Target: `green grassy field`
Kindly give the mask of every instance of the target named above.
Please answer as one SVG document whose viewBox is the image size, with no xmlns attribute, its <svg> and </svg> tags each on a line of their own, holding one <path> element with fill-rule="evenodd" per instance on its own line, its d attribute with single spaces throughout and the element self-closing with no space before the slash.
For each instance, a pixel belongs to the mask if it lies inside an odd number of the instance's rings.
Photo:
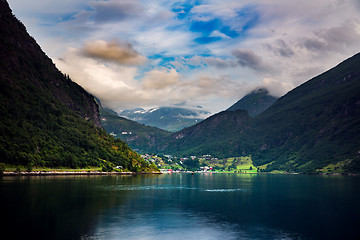
<svg viewBox="0 0 360 240">
<path fill-rule="evenodd" d="M 200 160 L 200 165 L 204 165 L 213 167 L 214 168 L 216 172 L 226 172 L 231 173 L 235 172 L 242 173 L 256 173 L 258 172 L 258 168 L 254 166 L 252 160 L 250 156 L 246 156 L 248 157 L 234 157 L 222 159 L 210 160 Z"/>
</svg>

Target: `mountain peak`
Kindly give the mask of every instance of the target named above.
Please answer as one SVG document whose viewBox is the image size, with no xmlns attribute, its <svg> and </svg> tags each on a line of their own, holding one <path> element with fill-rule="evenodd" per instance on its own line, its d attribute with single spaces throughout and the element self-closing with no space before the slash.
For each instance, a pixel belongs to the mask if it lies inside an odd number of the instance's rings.
<svg viewBox="0 0 360 240">
<path fill-rule="evenodd" d="M 270 95 L 268 90 L 265 88 L 260 87 L 252 91 L 237 102 L 229 108 L 228 107 L 227 111 L 246 110 L 251 117 L 254 117 L 258 115 L 270 107 L 277 99 L 276 97 Z"/>
</svg>

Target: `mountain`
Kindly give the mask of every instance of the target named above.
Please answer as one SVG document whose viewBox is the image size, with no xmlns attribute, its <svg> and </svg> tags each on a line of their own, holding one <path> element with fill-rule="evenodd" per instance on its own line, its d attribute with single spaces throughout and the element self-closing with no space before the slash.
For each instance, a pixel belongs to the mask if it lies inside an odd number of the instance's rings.
<svg viewBox="0 0 360 240">
<path fill-rule="evenodd" d="M 269 108 L 250 120 L 243 116 L 244 121 L 228 121 L 229 117 L 235 114 L 231 111 L 226 111 L 211 117 L 192 127 L 173 134 L 169 138 L 165 139 L 159 149 L 165 153 L 192 154 L 212 154 L 218 156 L 238 156 L 251 155 L 256 166 L 267 165 L 266 171 L 277 170 L 300 172 L 319 172 L 360 173 L 360 54 L 356 54 L 328 71 L 306 82 L 279 99 Z M 207 122 L 217 120 L 217 128 L 206 127 Z M 200 133 L 198 129 L 204 129 Z"/>
<path fill-rule="evenodd" d="M 168 131 L 175 132 L 187 127 L 191 126 L 203 120 L 205 115 L 209 115 L 210 113 L 200 107 L 191 108 L 177 107 L 160 107 L 147 110 L 140 108 L 130 110 L 126 110 L 122 111 L 119 115 L 129 119 L 146 125 L 156 127 Z"/>
<path fill-rule="evenodd" d="M 251 118 L 245 110 L 238 110 L 236 111 L 224 111 L 210 117 L 195 125 L 173 134 L 163 140 L 162 144 L 157 150 L 160 152 L 169 153 L 177 155 L 195 155 L 197 156 L 205 154 L 212 154 L 220 157 L 224 157 L 233 152 L 232 144 L 229 144 L 230 136 L 235 135 L 233 133 L 240 134 L 248 129 L 251 122 Z"/>
<path fill-rule="evenodd" d="M 33 38 L 29 36 L 23 24 L 13 15 L 6 0 L 0 0 L 0 119 L 0 162 L 9 164 L 26 166 L 30 165 L 56 167 L 61 166 L 74 167 L 116 165 L 120 165 L 128 170 L 135 171 L 151 170 L 149 165 L 144 161 L 121 140 L 116 140 L 105 132 L 100 126 L 99 110 L 94 98 L 67 76 L 61 73 L 41 49 Z"/>
<path fill-rule="evenodd" d="M 127 119 L 119 116 L 117 113 L 109 109 L 100 108 L 102 127 L 110 134 L 117 138 L 124 140 L 130 147 L 138 152 L 143 153 L 149 153 L 153 152 L 156 146 L 160 140 L 171 134 L 171 133 L 164 130 L 159 129 L 155 127 L 150 127 Z"/>
<path fill-rule="evenodd" d="M 254 144 L 255 148 L 253 152 L 254 161 L 258 164 L 273 162 L 267 168 L 272 169 L 294 170 L 304 172 L 311 172 L 317 169 L 339 172 L 360 172 L 360 69 L 360 54 L 356 54 L 328 71 L 306 82 L 288 93 L 277 101 L 266 111 L 261 114 L 255 119 L 251 135 L 256 140 Z"/>
<path fill-rule="evenodd" d="M 258 115 L 262 112 L 269 108 L 277 99 L 277 97 L 271 96 L 266 88 L 258 88 L 245 96 L 229 108 L 228 107 L 227 111 L 246 110 L 252 118 Z"/>
</svg>

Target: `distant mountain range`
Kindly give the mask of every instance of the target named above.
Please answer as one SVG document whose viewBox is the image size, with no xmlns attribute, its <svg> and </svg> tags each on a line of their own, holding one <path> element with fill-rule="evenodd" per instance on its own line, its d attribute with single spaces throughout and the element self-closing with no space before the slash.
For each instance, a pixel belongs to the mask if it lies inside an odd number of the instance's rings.
<svg viewBox="0 0 360 240">
<path fill-rule="evenodd" d="M 156 127 L 167 131 L 174 132 L 178 131 L 185 128 L 193 125 L 201 121 L 210 115 L 210 112 L 207 111 L 200 107 L 184 108 L 186 107 L 159 107 L 146 110 L 141 108 L 134 109 L 130 110 L 125 110 L 119 113 L 120 116 L 124 117 L 137 122 L 150 126 Z"/>
<path fill-rule="evenodd" d="M 270 107 L 277 99 L 277 97 L 271 96 L 266 88 L 258 88 L 245 96 L 229 108 L 228 107 L 227 111 L 246 110 L 251 117 L 254 117 L 258 115 Z"/>
<path fill-rule="evenodd" d="M 200 107 L 193 109 L 188 109 L 177 107 L 164 107 L 145 110 L 141 108 L 130 110 L 126 110 L 121 113 L 128 117 L 120 117 L 115 111 L 106 108 L 100 107 L 102 127 L 110 134 L 127 142 L 130 147 L 142 153 L 157 152 L 157 148 L 162 141 L 172 134 L 171 132 L 155 127 L 151 127 L 148 122 L 152 121 L 154 125 L 160 126 L 162 122 L 168 126 L 180 123 L 184 124 L 186 123 L 192 126 L 203 121 L 199 118 L 195 120 L 183 117 L 198 116 L 201 114 L 210 114 Z M 232 131 L 231 126 L 236 126 L 239 118 L 242 118 L 249 123 L 250 119 L 246 112 L 249 111 L 253 114 L 259 114 L 270 106 L 277 98 L 270 95 L 265 88 L 259 88 L 249 93 L 227 110 L 235 113 L 225 113 L 218 114 L 205 120 L 206 123 L 199 124 L 200 128 L 205 132 L 212 132 L 206 130 L 218 128 Z M 198 134 L 199 129 L 192 134 L 191 142 L 196 143 L 197 138 L 206 138 L 207 136 L 203 134 Z M 217 123 L 211 122 L 220 115 L 228 117 L 225 125 L 223 121 L 216 121 Z M 101 102 L 97 100 L 101 107 Z M 163 121 L 156 122 L 160 119 Z M 171 121 L 167 122 L 168 118 Z"/>
<path fill-rule="evenodd" d="M 100 108 L 100 111 L 102 127 L 110 134 L 117 138 L 124 140 L 133 149 L 141 153 L 157 153 L 153 151 L 159 143 L 159 141 L 170 135 L 171 133 L 167 131 L 154 127 L 149 126 L 121 117 L 115 112 L 113 110 L 104 108 Z"/>
<path fill-rule="evenodd" d="M 188 127 L 190 127 L 204 120 L 205 118 L 210 116 L 210 112 L 206 111 L 201 107 L 194 107 L 190 108 L 180 107 L 159 107 L 157 108 L 153 108 L 146 110 L 142 108 L 138 108 L 129 110 L 124 110 L 118 115 L 133 121 L 161 129 L 171 132 L 176 132 Z M 267 109 L 275 102 L 277 98 L 270 95 L 267 89 L 263 88 L 259 88 L 251 92 L 242 98 L 236 103 L 226 110 L 229 111 L 246 110 L 252 118 Z"/>
<path fill-rule="evenodd" d="M 321 172 L 360 173 L 360 54 L 357 54 L 332 69 L 310 80 L 286 94 L 265 111 L 251 119 L 245 111 L 225 111 L 215 115 L 191 127 L 175 133 L 164 139 L 157 151 L 169 154 L 189 154 L 193 155 L 210 154 L 222 157 L 251 155 L 255 165 L 266 167 L 265 171 L 278 170 L 301 172 Z"/>
</svg>

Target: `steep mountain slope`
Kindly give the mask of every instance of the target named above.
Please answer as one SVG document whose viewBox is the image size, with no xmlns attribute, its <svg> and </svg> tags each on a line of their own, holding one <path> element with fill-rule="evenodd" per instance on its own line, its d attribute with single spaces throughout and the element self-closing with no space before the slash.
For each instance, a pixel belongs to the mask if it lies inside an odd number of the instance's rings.
<svg viewBox="0 0 360 240">
<path fill-rule="evenodd" d="M 360 173 L 360 54 L 357 54 L 332 69 L 312 79 L 298 87 L 279 99 L 268 109 L 251 120 L 245 121 L 246 129 L 242 128 L 244 123 L 239 124 L 233 121 L 230 125 L 225 116 L 233 114 L 231 111 L 222 113 L 223 117 L 217 126 L 224 126 L 222 131 L 205 127 L 208 119 L 198 124 L 197 128 L 205 129 L 197 138 L 193 138 L 194 128 L 186 129 L 173 135 L 171 140 L 166 140 L 161 150 L 168 153 L 205 154 L 211 154 L 231 156 L 252 155 L 254 163 L 258 165 L 269 164 L 267 171 L 275 169 L 300 172 L 312 172 L 319 170 L 332 172 Z M 180 139 L 175 140 L 174 136 L 184 136 Z M 189 142 L 192 144 L 183 144 Z"/>
<path fill-rule="evenodd" d="M 168 131 L 175 132 L 187 127 L 191 126 L 203 120 L 203 115 L 207 115 L 211 114 L 200 107 L 193 108 L 173 107 L 160 107 L 158 108 L 154 108 L 147 110 L 141 108 L 129 110 L 122 111 L 119 115 L 140 123 L 150 126 L 156 127 Z"/>
<path fill-rule="evenodd" d="M 9 6 L 5 0 L 0 0 L 0 129 L 0 162 L 21 165 L 61 166 L 78 167 L 89 165 L 100 166 L 106 161 L 121 165 L 129 170 L 135 171 L 144 170 L 149 167 L 146 163 L 123 142 L 108 135 L 100 127 L 100 120 L 98 106 L 91 95 L 56 69 L 54 65 L 37 44 L 33 38 L 29 36 L 23 24 L 14 17 Z"/>
<path fill-rule="evenodd" d="M 339 65 L 299 86 L 281 98 L 271 107 L 255 119 L 251 135 L 256 141 L 254 155 L 254 161 L 259 164 L 275 161 L 269 168 L 302 171 L 312 171 L 319 168 L 323 168 L 331 164 L 337 164 L 339 171 L 343 169 L 348 172 L 360 172 L 360 71 L 360 54 L 356 54 Z"/>
<path fill-rule="evenodd" d="M 154 127 L 150 127 L 127 119 L 119 116 L 118 117 L 117 113 L 110 110 L 101 108 L 100 111 L 101 116 L 102 126 L 107 132 L 117 138 L 124 140 L 130 147 L 138 152 L 143 153 L 149 153 L 154 152 L 154 150 L 159 141 L 165 137 L 170 135 L 172 133 Z"/>
<path fill-rule="evenodd" d="M 157 150 L 161 152 L 168 153 L 185 155 L 189 154 L 192 155 L 213 154 L 221 157 L 231 155 L 232 152 L 237 150 L 238 146 L 233 144 L 231 136 L 242 133 L 248 129 L 251 122 L 251 119 L 246 111 L 240 110 L 235 111 L 224 111 L 214 115 L 195 125 L 173 134 L 164 140 L 162 144 Z"/>
<path fill-rule="evenodd" d="M 263 88 L 259 88 L 251 92 L 245 96 L 229 108 L 228 107 L 227 111 L 246 110 L 251 117 L 255 117 L 256 116 L 270 107 L 277 99 L 276 97 L 270 95 L 267 89 Z"/>
</svg>

